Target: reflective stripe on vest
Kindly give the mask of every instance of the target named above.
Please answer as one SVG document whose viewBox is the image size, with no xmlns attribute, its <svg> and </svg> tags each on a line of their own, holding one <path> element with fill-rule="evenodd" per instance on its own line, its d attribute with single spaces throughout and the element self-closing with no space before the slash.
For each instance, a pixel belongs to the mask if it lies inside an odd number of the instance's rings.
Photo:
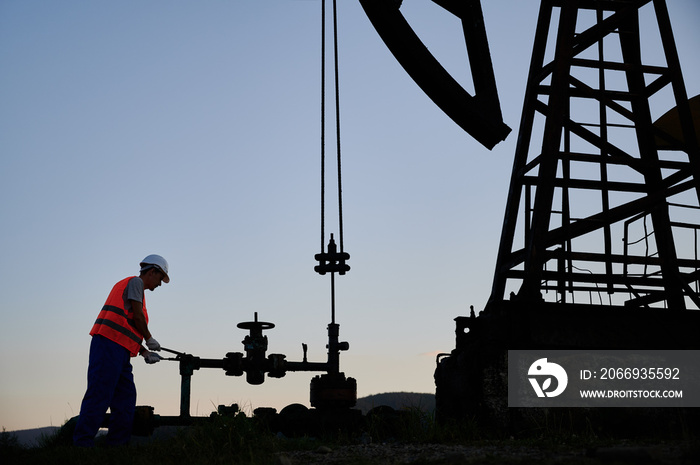
<svg viewBox="0 0 700 465">
<path fill-rule="evenodd" d="M 125 310 L 124 293 L 129 282 L 133 277 L 129 277 L 120 281 L 114 286 L 107 299 L 94 324 L 90 333 L 92 335 L 100 335 L 115 342 L 129 350 L 132 357 L 138 355 L 143 337 L 135 327 L 133 320 L 133 313 Z M 143 298 L 143 312 L 147 323 L 148 321 L 148 316 L 145 303 L 145 295 Z"/>
</svg>

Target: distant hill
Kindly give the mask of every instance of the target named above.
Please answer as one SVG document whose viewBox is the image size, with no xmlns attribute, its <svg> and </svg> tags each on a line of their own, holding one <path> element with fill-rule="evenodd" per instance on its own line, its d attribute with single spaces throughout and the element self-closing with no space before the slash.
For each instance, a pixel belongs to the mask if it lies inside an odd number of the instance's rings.
<svg viewBox="0 0 700 465">
<path fill-rule="evenodd" d="M 365 414 L 372 408 L 384 405 L 391 407 L 397 410 L 410 409 L 417 409 L 427 413 L 433 413 L 435 409 L 435 394 L 404 392 L 391 392 L 372 395 L 357 399 L 357 403 L 355 408 L 360 409 Z"/>
<path fill-rule="evenodd" d="M 18 444 L 24 447 L 34 447 L 40 445 L 42 438 L 48 438 L 57 432 L 60 427 L 55 427 L 46 427 L 33 429 L 10 431 L 9 432 L 3 431 L 2 434 L 7 436 L 8 440 L 12 437 L 16 438 Z"/>
</svg>

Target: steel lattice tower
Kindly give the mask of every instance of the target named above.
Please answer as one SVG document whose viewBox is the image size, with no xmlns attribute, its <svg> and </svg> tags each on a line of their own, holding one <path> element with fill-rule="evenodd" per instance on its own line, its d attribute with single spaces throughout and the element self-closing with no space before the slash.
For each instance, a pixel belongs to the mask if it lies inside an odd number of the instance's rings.
<svg viewBox="0 0 700 465">
<path fill-rule="evenodd" d="M 700 153 L 691 115 L 691 106 L 685 88 L 665 0 L 542 0 L 540 10 L 490 303 L 504 300 L 507 296 L 530 301 L 660 307 L 679 309 L 700 308 L 698 244 L 700 181 Z M 640 30 L 640 24 L 655 24 L 656 31 Z"/>
</svg>

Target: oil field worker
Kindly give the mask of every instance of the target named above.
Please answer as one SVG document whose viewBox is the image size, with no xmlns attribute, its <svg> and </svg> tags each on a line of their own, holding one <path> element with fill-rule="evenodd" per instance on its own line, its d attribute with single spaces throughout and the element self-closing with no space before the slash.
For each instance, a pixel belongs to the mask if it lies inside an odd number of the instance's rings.
<svg viewBox="0 0 700 465">
<path fill-rule="evenodd" d="M 167 260 L 158 255 L 148 255 L 140 264 L 140 275 L 126 278 L 118 282 L 111 291 L 90 332 L 92 339 L 90 348 L 87 378 L 88 384 L 74 432 L 73 441 L 76 446 L 91 447 L 109 408 L 110 416 L 106 441 L 108 445 L 126 445 L 130 439 L 136 403 L 136 389 L 134 383 L 130 358 L 140 354 L 149 365 L 160 361 L 161 357 L 155 351 L 160 351 L 160 345 L 152 336 L 148 328 L 148 316 L 144 293 L 146 289 L 153 291 L 164 282 L 169 283 Z M 145 338 L 147 349 L 141 345 Z"/>
</svg>

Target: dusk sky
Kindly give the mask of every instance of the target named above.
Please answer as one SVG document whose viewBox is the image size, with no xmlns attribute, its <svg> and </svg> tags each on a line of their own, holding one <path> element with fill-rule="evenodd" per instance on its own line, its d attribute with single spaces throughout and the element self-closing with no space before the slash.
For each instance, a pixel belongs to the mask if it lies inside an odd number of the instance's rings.
<svg viewBox="0 0 700 465">
<path fill-rule="evenodd" d="M 277 325 L 267 333 L 270 353 L 284 353 L 292 361 L 302 360 L 302 343 L 308 344 L 310 361 L 326 361 L 326 327 L 330 320 L 330 278 L 314 273 L 314 255 L 320 251 L 320 55 L 321 4 L 319 0 L 61 0 L 0 0 L 0 311 L 0 427 L 11 430 L 60 425 L 78 413 L 85 386 L 91 327 L 113 284 L 138 272 L 138 262 L 149 253 L 161 254 L 169 261 L 171 282 L 146 295 L 152 334 L 163 346 L 205 358 L 223 358 L 227 352 L 242 352 L 244 332 L 235 325 L 254 316 Z M 358 396 L 394 391 L 434 392 L 435 355 L 454 349 L 454 317 L 485 306 L 491 286 L 539 4 L 536 0 L 489 0 L 482 3 L 504 118 L 514 132 L 490 152 L 469 136 L 439 110 L 402 69 L 376 33 L 357 0 L 339 2 L 341 132 L 345 250 L 351 255 L 349 274 L 337 277 L 336 319 L 350 350 L 341 354 L 341 370 L 358 381 Z M 245 409 L 309 402 L 309 380 L 317 373 L 292 373 L 255 387 L 220 370 L 201 369 L 192 378 L 192 415 L 207 415 L 220 404 L 238 403 Z M 434 54 L 469 88 L 470 80 L 460 22 L 428 0 L 405 0 L 402 10 Z M 700 94 L 700 4 L 695 0 L 667 0 L 689 96 Z M 177 363 L 166 361 L 150 366 L 140 357 L 133 360 L 139 405 L 152 405 L 161 416 L 179 414 L 180 380 Z M 326 148 L 329 159 L 326 232 L 337 234 L 332 97 L 330 93 Z"/>
</svg>

